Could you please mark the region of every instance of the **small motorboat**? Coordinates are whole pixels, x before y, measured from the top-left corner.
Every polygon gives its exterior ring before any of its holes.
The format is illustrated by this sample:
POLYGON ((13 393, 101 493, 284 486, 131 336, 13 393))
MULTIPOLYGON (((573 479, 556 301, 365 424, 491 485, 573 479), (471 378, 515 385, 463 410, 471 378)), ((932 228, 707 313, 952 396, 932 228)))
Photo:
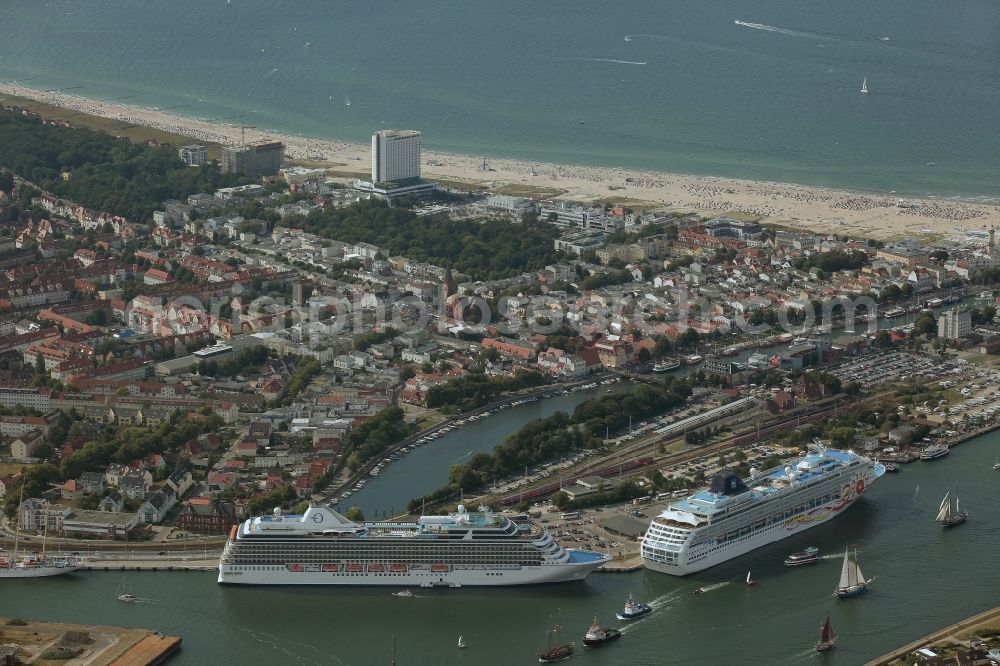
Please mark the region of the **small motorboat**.
POLYGON ((398 592, 392 592, 392 596, 396 597, 405 598, 409 598, 414 596, 411 590, 407 590, 403 590, 398 592))
POLYGON ((803 550, 793 553, 786 557, 784 561, 785 566, 793 567, 813 564, 817 563, 819 559, 818 555, 819 549, 815 547, 808 547, 803 550))
POLYGON ((590 647, 600 647, 621 637, 621 632, 616 629, 610 629, 601 627, 596 616, 595 616, 592 624, 583 638, 584 645, 590 647))
POLYGON ((130 593, 125 592, 119 595, 118 598, 119 601, 131 603, 136 601, 138 599, 130 593))
POLYGON ((616 618, 622 621, 629 621, 637 619, 646 615, 652 612, 653 608, 644 603, 635 601, 630 593, 625 603, 624 607, 620 612, 616 613, 616 618))
POLYGON ((885 471, 888 473, 895 473, 899 472, 899 465, 894 463, 884 463, 885 471))

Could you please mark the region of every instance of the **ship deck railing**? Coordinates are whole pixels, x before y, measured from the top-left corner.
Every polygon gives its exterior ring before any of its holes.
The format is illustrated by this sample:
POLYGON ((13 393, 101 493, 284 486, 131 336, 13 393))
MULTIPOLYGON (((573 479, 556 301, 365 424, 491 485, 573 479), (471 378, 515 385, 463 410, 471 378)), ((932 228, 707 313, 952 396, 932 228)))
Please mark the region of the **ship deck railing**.
MULTIPOLYGON (((762 491, 757 490, 760 483, 750 486, 749 492, 757 492, 767 499, 777 499, 783 496, 799 490, 806 484, 829 475, 810 473, 809 478, 797 478, 794 483, 789 483, 783 487, 777 487, 772 486, 762 491)), ((742 510, 746 506, 746 502, 740 502, 732 505, 728 504, 717 509, 705 506, 699 506, 692 503, 690 497, 677 504, 671 504, 669 507, 714 518, 720 514, 730 513, 730 509, 742 510), (681 504, 691 505, 690 509, 681 504)), ((760 481, 767 479, 777 472, 784 472, 784 466, 779 465, 760 474, 755 480, 760 481)), ((838 464, 837 470, 842 469, 838 464)))

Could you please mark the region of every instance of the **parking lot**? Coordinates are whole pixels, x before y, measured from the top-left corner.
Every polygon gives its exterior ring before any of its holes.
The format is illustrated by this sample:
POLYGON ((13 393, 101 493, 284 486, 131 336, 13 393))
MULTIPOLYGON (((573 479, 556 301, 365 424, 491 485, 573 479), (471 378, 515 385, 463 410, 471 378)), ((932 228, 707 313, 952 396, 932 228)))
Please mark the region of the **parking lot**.
POLYGON ((864 357, 855 361, 850 361, 830 371, 844 383, 857 382, 866 390, 887 383, 906 380, 911 377, 925 377, 943 373, 957 363, 953 359, 939 363, 928 357, 899 351, 893 351, 864 357))

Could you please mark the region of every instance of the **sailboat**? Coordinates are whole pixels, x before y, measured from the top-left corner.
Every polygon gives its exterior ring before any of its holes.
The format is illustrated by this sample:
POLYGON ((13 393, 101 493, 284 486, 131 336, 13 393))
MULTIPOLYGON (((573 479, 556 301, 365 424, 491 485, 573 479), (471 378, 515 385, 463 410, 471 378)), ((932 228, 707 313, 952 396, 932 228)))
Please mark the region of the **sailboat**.
POLYGON ((822 626, 820 639, 815 645, 815 650, 818 652, 824 652, 833 648, 836 640, 836 635, 833 630, 829 614, 828 614, 825 622, 822 626))
POLYGON ((996 471, 1000 471, 1000 454, 998 454, 994 464, 993 469, 996 471))
POLYGON ((864 77, 860 91, 863 94, 867 94, 870 92, 867 85, 867 77, 864 77))
POLYGON ((348 108, 352 107, 351 106, 351 101, 349 97, 348 96, 345 100, 345 106, 348 108))
POLYGON ((458 647, 459 649, 463 649, 467 647, 467 643, 464 642, 463 638, 464 637, 460 635, 458 639, 458 647))
POLYGON ((845 554, 839 583, 834 593, 840 598, 850 598, 861 594, 867 591, 867 584, 872 581, 865 579, 859 566, 856 561, 852 560, 849 556, 847 548, 845 548, 845 554))
POLYGON ((137 600, 135 596, 128 591, 127 586, 127 559, 128 555, 127 546, 127 533, 126 531, 125 540, 125 558, 123 568, 123 576, 120 589, 120 593, 117 597, 119 601, 124 602, 131 603, 137 600))
POLYGON ((756 581, 751 577, 751 573, 749 570, 747 573, 746 579, 746 583, 748 586, 752 586, 756 585, 756 581))
POLYGON ((575 643, 561 644, 561 627, 557 623, 548 633, 548 646, 546 650, 538 655, 538 659, 539 663, 553 663, 567 659, 571 657, 575 650, 575 643))
POLYGON ((940 522, 943 527, 952 527, 965 522, 968 517, 968 512, 960 510, 959 499, 957 488, 953 502, 950 491, 944 497, 940 505, 936 520, 940 522))
MULTIPOLYGON (((19 556, 20 526, 20 516, 14 522, 14 544, 12 554, 0 549, 0 579, 7 578, 27 578, 46 577, 65 574, 75 571, 83 565, 77 558, 65 558, 61 557, 53 558, 46 555, 48 519, 43 517, 44 524, 42 539, 42 549, 41 556, 34 554, 19 556)), ((22 482, 18 506, 23 503, 24 487, 22 482)))

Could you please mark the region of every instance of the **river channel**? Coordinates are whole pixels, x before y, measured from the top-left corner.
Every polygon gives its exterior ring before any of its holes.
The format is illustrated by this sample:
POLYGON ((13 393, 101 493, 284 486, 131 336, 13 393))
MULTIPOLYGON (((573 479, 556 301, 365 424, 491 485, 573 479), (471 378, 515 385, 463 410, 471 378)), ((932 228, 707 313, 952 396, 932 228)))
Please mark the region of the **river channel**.
POLYGON ((558 618, 579 649, 573 664, 810 664, 854 666, 944 625, 996 605, 1000 586, 1000 571, 992 564, 1000 543, 994 507, 1000 476, 992 467, 1000 442, 996 432, 964 444, 941 460, 907 464, 899 474, 882 477, 843 517, 683 580, 643 570, 627 574, 593 574, 584 583, 525 588, 421 590, 414 599, 392 598, 389 588, 307 588, 221 587, 212 573, 148 572, 129 574, 129 586, 142 601, 126 605, 115 599, 123 575, 118 572, 77 573, 63 578, 3 581, 0 591, 0 615, 152 628, 184 639, 184 649, 171 664, 346 664, 362 666, 391 663, 394 636, 398 666, 432 666, 453 664, 528 665, 544 645, 546 627, 558 618), (653 615, 629 626, 621 642, 597 651, 582 648, 579 640, 595 613, 613 625, 613 614, 629 592, 657 607, 653 615), (856 547, 865 574, 876 579, 866 597, 843 601, 833 597, 844 546, 856 547), (933 520, 943 494, 959 483, 963 505, 972 513, 967 525, 944 531, 933 520), (784 555, 807 545, 816 545, 827 558, 811 568, 789 569, 781 565, 784 555), (836 650, 817 657, 810 648, 828 611, 839 637, 836 650), (692 595, 697 586, 724 583, 710 593, 692 595), (759 584, 752 588, 740 583, 750 569, 759 584), (459 634, 470 645, 465 651, 456 649, 459 634))
POLYGON ((379 476, 370 478, 362 489, 340 503, 340 510, 357 505, 368 519, 402 513, 410 500, 431 492, 446 484, 450 465, 466 462, 475 453, 489 453, 509 435, 514 433, 531 420, 548 417, 560 410, 571 414, 576 406, 589 399, 599 397, 607 393, 632 390, 635 385, 629 382, 620 382, 609 385, 599 384, 594 388, 575 391, 505 409, 478 420, 470 422, 426 444, 415 448, 408 454, 383 468, 379 476))

